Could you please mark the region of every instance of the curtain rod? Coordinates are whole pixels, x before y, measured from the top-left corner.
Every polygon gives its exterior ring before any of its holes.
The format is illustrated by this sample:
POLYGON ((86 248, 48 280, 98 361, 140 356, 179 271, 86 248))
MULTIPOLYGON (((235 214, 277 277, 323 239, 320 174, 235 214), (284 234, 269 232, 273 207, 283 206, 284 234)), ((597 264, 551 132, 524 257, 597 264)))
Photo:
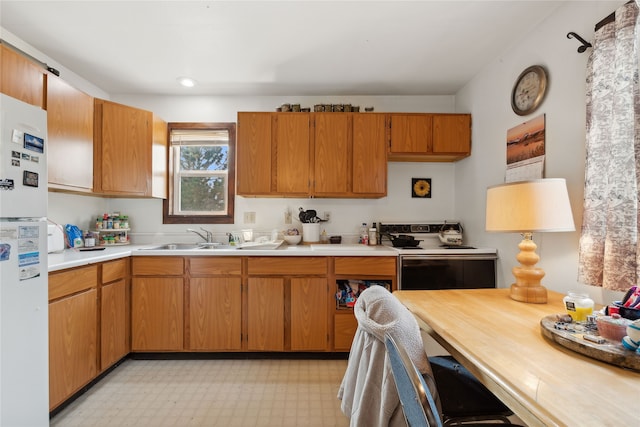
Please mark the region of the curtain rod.
POLYGON ((26 57, 34 62, 35 62, 48 71, 57 76, 61 73, 56 69, 47 65, 47 64, 39 60, 31 55, 27 53, 3 39, 0 39, 0 44, 4 45, 19 54, 26 57))
MULTIPOLYGON (((607 24, 615 21, 615 11, 600 21, 595 25, 595 31, 597 31, 605 25, 607 24)), ((634 0, 631 0, 624 4, 627 4, 634 3, 634 0)))

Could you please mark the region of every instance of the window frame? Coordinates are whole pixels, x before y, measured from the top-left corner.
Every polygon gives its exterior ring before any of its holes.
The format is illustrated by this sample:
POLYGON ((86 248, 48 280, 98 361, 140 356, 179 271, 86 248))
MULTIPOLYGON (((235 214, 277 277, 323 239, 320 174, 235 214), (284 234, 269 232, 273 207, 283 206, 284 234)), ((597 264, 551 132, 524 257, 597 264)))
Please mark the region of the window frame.
POLYGON ((230 122, 205 122, 201 123, 193 122, 174 122, 167 125, 167 136, 168 140, 167 147, 167 187, 168 191, 167 198, 163 200, 163 224, 234 224, 235 193, 235 167, 236 145, 236 123, 230 122), (229 135, 228 151, 227 196, 227 213, 223 215, 180 215, 170 214, 170 210, 174 195, 174 172, 173 147, 171 143, 171 134, 173 130, 182 130, 226 130, 229 135))

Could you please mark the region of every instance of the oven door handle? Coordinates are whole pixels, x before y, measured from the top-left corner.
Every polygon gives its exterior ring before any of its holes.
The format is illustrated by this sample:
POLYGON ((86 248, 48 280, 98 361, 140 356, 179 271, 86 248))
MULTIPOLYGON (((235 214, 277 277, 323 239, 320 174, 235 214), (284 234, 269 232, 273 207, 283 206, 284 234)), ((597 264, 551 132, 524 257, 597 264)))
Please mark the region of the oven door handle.
POLYGON ((486 254, 482 255, 441 255, 433 255, 400 255, 401 263, 404 263, 406 261, 418 261, 441 260, 496 260, 498 259, 497 255, 490 255, 486 254))

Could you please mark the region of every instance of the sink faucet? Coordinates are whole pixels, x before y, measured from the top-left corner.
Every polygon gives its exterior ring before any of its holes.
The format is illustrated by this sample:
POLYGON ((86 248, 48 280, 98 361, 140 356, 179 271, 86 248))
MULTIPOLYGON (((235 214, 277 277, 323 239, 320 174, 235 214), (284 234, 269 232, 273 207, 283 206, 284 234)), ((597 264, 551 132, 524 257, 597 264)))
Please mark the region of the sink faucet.
POLYGON ((187 229, 187 231, 195 233, 203 239, 208 243, 213 243, 213 237, 212 232, 209 231, 201 227, 201 231, 202 230, 207 234, 205 235, 204 235, 198 231, 193 229, 187 229))

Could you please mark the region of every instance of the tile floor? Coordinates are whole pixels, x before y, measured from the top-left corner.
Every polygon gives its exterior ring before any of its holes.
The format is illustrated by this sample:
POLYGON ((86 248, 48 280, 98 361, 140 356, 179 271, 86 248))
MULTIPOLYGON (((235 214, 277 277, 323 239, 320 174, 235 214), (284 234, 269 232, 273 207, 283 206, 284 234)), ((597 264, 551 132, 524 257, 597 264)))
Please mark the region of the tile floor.
POLYGON ((126 361, 51 419, 50 427, 127 426, 222 426, 227 427, 278 426, 349 426, 348 418, 341 413, 337 392, 347 365, 347 360, 130 360, 126 361))

